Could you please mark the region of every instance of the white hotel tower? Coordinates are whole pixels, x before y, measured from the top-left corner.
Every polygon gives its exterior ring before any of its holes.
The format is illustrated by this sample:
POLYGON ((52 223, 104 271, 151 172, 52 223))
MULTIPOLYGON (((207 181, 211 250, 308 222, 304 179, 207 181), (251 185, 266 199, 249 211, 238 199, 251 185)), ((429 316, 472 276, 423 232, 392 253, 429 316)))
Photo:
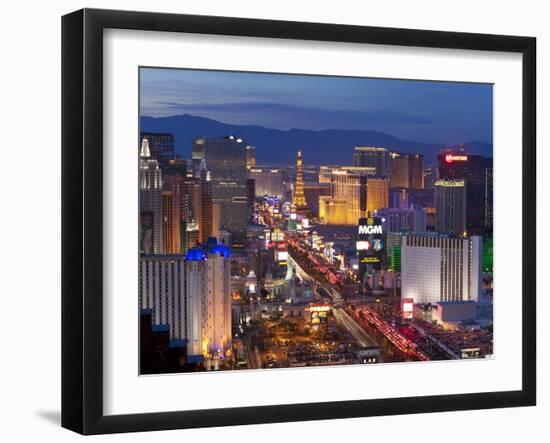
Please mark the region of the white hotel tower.
POLYGON ((425 235, 407 235, 402 238, 401 257, 402 281, 402 298, 414 298, 414 303, 429 304, 434 304, 441 301, 478 301, 481 290, 481 280, 482 236, 473 236, 469 238, 455 238, 445 235, 423 234, 425 235))
POLYGON ((231 288, 229 248, 223 244, 215 246, 205 253, 201 248, 191 248, 186 255, 162 255, 144 256, 140 257, 139 286, 140 309, 152 309, 152 321, 154 325, 170 325, 170 340, 184 340, 187 344, 187 352, 189 361, 201 361, 203 357, 209 359, 224 356, 231 347, 231 288))
POLYGON ((170 340, 185 340, 187 336, 187 314, 189 301, 186 292, 185 278, 186 273, 184 256, 179 255, 155 256, 140 257, 139 282, 140 309, 152 309, 152 324, 157 325, 170 325, 170 340))
POLYGON ((188 344, 188 356, 201 356, 209 358, 224 354, 231 346, 231 298, 230 261, 228 257, 228 249, 224 246, 219 246, 210 251, 205 259, 201 257, 193 257, 188 253, 186 265, 186 286, 189 299, 188 344))

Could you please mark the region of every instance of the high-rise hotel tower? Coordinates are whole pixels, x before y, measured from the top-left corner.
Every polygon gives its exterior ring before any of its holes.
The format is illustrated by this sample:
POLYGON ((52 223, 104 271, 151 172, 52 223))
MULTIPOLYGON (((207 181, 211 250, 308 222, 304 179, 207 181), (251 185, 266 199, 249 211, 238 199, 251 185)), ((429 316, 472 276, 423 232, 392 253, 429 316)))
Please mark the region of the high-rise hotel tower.
POLYGON ((139 300, 141 309, 152 310, 152 325, 162 325, 169 328, 171 342, 184 341, 187 346, 188 362, 198 362, 204 359, 215 359, 226 355, 231 348, 232 333, 231 328, 231 284, 230 269, 231 265, 229 246, 216 243, 207 248, 199 247, 190 248, 185 255, 169 255, 141 256, 139 268, 139 300))
POLYGON ((208 359, 223 356, 231 347, 231 288, 229 248, 221 243, 211 247, 206 256, 201 248, 189 249, 186 259, 186 281, 187 295, 190 301, 188 308, 188 356, 203 356, 208 359))
POLYGON ((385 147, 379 147, 368 146, 364 147, 355 147, 354 152, 354 166, 365 167, 375 167, 375 174, 379 176, 389 176, 390 166, 390 152, 385 147))
POLYGON ((402 298, 413 298, 415 303, 424 304, 451 301, 478 301, 481 290, 482 260, 482 236, 475 236, 465 238, 434 234, 423 234, 402 236, 401 255, 402 289, 402 298))
POLYGON ((164 252, 163 243, 163 201, 162 176, 158 161, 152 158, 148 141, 145 137, 141 142, 140 157, 139 190, 140 208, 140 252, 148 254, 161 254, 164 252))
POLYGON ((376 170, 375 166, 365 167, 348 166, 334 167, 321 166, 319 176, 319 183, 330 185, 330 196, 319 196, 319 215, 328 224, 357 225, 359 219, 371 215, 376 211, 388 207, 389 190, 389 178, 376 176, 376 170))
POLYGON ((212 191, 212 202, 219 207, 220 225, 233 234, 234 238, 239 236, 244 238, 247 224, 248 208, 247 190, 246 186, 247 174, 246 162, 247 158, 247 143, 242 139, 232 135, 221 138, 197 138, 193 140, 192 153, 193 168, 195 177, 201 176, 201 161, 205 160, 209 174, 212 191))
POLYGON ((466 184, 464 180, 439 180, 434 183, 434 199, 435 213, 436 231, 442 233, 453 233, 457 235, 463 235, 466 231, 467 202, 466 197, 466 184))

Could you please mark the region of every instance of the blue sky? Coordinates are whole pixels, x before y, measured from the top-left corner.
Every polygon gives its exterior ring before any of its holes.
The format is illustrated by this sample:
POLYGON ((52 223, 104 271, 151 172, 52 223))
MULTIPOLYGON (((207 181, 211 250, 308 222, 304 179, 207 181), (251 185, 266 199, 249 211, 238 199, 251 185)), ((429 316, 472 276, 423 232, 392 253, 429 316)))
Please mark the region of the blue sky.
POLYGON ((492 116, 493 96, 492 85, 483 84, 316 76, 151 68, 141 68, 140 76, 141 116, 157 117, 189 114, 214 119, 225 123, 261 126, 280 129, 370 129, 388 133, 402 139, 426 142, 463 143, 474 140, 492 142, 492 116))

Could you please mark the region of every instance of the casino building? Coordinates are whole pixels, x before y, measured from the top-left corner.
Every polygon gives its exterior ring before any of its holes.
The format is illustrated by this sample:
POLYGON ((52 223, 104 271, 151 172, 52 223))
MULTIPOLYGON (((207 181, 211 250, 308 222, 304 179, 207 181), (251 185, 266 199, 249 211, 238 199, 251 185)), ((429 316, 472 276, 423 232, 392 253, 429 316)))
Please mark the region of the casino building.
POLYGON ((401 255, 402 289, 402 297, 414 299, 414 304, 435 304, 439 302, 464 301, 479 301, 482 285, 482 236, 473 236, 468 238, 452 237, 448 235, 434 234, 411 235, 402 236, 401 255))
POLYGON ((463 150, 444 150, 438 156, 438 161, 439 179, 446 181, 455 181, 464 180, 466 187, 466 229, 468 233, 486 233, 492 231, 493 217, 492 211, 493 201, 493 158, 479 155, 469 155, 463 150))
POLYGON ((319 215, 327 224, 356 225, 359 219, 377 210, 388 207, 389 197, 389 178, 377 176, 375 167, 369 166, 352 166, 330 167, 321 166, 319 176, 319 183, 328 185, 330 196, 319 196, 319 215))
POLYGON ((213 239, 209 239, 210 244, 206 248, 200 247, 190 248, 186 254, 140 256, 139 269, 139 292, 140 308, 151 313, 152 328, 164 327, 169 333, 170 344, 177 343, 186 347, 188 362, 197 362, 205 360, 215 360, 225 355, 231 347, 231 304, 230 249, 224 244, 219 244, 213 239))
POLYGON ((367 276, 367 272, 372 271, 378 271, 382 269, 382 264, 385 257, 384 239, 382 222, 380 217, 372 216, 359 219, 356 247, 358 258, 358 273, 360 280, 364 282, 367 276))

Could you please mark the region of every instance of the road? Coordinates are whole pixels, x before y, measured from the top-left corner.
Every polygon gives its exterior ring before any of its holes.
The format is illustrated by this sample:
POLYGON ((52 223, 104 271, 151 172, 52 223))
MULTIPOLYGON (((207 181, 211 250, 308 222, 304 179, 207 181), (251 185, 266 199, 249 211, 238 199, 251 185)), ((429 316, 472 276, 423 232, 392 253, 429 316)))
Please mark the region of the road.
MULTIPOLYGON (((339 324, 346 329, 349 334, 363 347, 376 347, 378 345, 368 334, 347 312, 344 308, 345 304, 344 300, 338 291, 324 283, 316 281, 316 287, 313 289, 323 298, 327 298, 319 291, 322 291, 332 299, 333 305, 333 309, 332 309, 334 317, 339 324)), ((314 281, 313 277, 306 273, 296 262, 290 254, 289 254, 287 262, 288 263, 295 268, 297 277, 310 282, 314 281)))

